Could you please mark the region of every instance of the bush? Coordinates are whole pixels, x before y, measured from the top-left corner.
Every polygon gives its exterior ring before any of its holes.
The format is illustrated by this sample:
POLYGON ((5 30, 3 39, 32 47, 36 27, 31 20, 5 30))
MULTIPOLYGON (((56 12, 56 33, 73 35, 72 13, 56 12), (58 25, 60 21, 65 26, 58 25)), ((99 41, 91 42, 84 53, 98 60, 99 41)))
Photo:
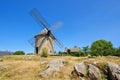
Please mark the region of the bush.
POLYGON ((23 51, 17 51, 12 54, 14 55, 25 55, 25 52, 23 51))
POLYGON ((27 55, 33 55, 35 53, 27 53, 27 55))
POLYGON ((45 46, 42 50, 41 57, 48 57, 48 50, 45 46))
POLYGON ((80 56, 87 56, 87 53, 82 51, 80 52, 80 56))
POLYGON ((71 52, 70 55, 73 56, 79 57, 80 55, 80 53, 78 52, 71 52))

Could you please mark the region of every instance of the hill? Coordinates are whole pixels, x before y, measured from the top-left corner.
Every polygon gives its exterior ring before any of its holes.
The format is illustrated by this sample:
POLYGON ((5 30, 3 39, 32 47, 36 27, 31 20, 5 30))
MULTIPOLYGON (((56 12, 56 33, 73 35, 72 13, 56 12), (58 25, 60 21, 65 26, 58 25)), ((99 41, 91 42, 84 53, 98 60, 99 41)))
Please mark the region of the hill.
MULTIPOLYGON (((18 55, 14 55, 10 56, 5 56, 3 57, 3 61, 0 62, 0 80, 70 80, 70 77, 71 73, 74 69, 74 65, 83 61, 87 63, 99 62, 100 64, 97 66, 101 66, 101 65, 106 63, 109 62, 113 62, 119 65, 120 65, 120 58, 116 57, 110 57, 112 56, 106 57, 97 57, 93 58, 81 57, 65 56, 50 56, 47 58, 42 58, 44 57, 40 58, 39 56, 35 55, 26 55, 20 56, 22 55, 16 56, 18 55), (46 69, 46 66, 48 62, 55 59, 58 59, 61 58, 65 60, 65 66, 62 67, 59 73, 61 74, 59 74, 60 76, 58 77, 42 78, 39 76, 38 75, 38 74, 46 69)), ((103 74, 102 76, 103 80, 105 80, 106 77, 103 74)))

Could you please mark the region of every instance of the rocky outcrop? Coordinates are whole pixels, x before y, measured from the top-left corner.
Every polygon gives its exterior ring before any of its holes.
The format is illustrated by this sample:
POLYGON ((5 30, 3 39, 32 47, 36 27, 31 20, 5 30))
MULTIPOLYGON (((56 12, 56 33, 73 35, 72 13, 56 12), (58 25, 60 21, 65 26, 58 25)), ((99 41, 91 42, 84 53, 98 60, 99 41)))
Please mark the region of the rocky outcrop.
POLYGON ((46 68, 47 67, 48 68, 44 71, 40 73, 39 74, 40 78, 41 77, 47 78, 53 75, 53 76, 57 76, 56 75, 58 76, 58 74, 57 72, 61 70, 60 69, 64 64, 63 65, 64 61, 63 59, 59 59, 51 61, 47 64, 46 68))
POLYGON ((87 72, 87 69, 84 63, 85 62, 83 62, 76 64, 74 67, 75 71, 76 69, 77 74, 82 76, 86 76, 87 72))
MULTIPOLYGON (((102 66, 94 64, 95 62, 90 63, 86 63, 82 62, 77 64, 74 66, 74 69, 71 74, 72 74, 72 75, 71 79, 74 80, 120 80, 120 66, 114 63, 110 62, 109 62, 102 67, 102 66), (106 70, 107 74, 103 71, 106 70), (105 68, 104 70, 102 69, 105 68)), ((99 63, 98 61, 97 64, 99 63)))
POLYGON ((72 78, 74 79, 75 78, 86 79, 87 77, 87 68, 85 64, 83 63, 85 62, 83 62, 76 64, 74 67, 74 71, 72 71, 72 78))
POLYGON ((117 64, 110 62, 108 62, 108 79, 111 80, 120 80, 120 66, 117 65, 117 64))
POLYGON ((99 68, 98 68, 95 66, 91 64, 84 65, 86 64, 83 62, 80 63, 76 64, 74 67, 74 69, 71 74, 72 74, 72 75, 71 79, 74 80, 76 79, 81 80, 101 80, 101 74, 99 68))
POLYGON ((89 67, 88 70, 89 74, 87 75, 89 76, 91 80, 101 80, 101 75, 100 71, 96 66, 89 64, 88 67, 89 67))

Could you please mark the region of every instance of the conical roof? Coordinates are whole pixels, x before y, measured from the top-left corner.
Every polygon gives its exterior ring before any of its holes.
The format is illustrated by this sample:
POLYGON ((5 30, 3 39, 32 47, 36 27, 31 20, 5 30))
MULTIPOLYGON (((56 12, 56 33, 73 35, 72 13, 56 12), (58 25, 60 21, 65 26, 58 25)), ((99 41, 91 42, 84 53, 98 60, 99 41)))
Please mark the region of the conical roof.
MULTIPOLYGON (((35 39, 37 36, 45 36, 47 34, 48 30, 45 28, 37 35, 35 35, 35 39)), ((53 35, 49 35, 53 38, 54 40, 54 36, 53 35)))
POLYGON ((37 35, 42 35, 47 34, 48 30, 45 28, 37 35))
POLYGON ((35 35, 35 39, 37 36, 42 36, 46 35, 48 30, 44 28, 39 34, 35 35))

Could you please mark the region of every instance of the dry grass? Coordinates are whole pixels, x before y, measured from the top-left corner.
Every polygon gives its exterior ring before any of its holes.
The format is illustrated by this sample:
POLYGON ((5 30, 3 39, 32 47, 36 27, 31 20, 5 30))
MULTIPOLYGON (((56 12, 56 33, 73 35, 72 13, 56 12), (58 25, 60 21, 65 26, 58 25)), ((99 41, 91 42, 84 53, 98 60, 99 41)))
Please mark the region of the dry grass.
POLYGON ((98 57, 89 59, 86 57, 79 57, 63 56, 51 56, 47 58, 42 58, 40 59, 40 57, 35 55, 31 55, 27 56, 26 55, 24 56, 6 56, 4 57, 4 61, 2 62, 0 62, 0 66, 1 65, 5 67, 5 69, 0 69, 0 80, 70 80, 70 75, 73 70, 73 68, 75 64, 80 62, 83 61, 90 63, 96 62, 96 61, 100 63, 105 63, 109 61, 116 63, 120 65, 120 58, 112 57, 98 57), (45 61, 49 62, 50 61, 54 59, 59 59, 57 58, 61 58, 65 60, 66 61, 65 65, 61 70, 59 73, 60 73, 60 76, 55 78, 56 77, 52 78, 53 77, 49 78, 41 78, 38 76, 39 72, 43 71, 46 67, 45 68, 46 64, 47 63, 45 63, 41 65, 40 66, 40 61, 42 62, 45 61), (27 57, 30 57, 28 56, 32 57, 32 60, 28 60, 27 57))

